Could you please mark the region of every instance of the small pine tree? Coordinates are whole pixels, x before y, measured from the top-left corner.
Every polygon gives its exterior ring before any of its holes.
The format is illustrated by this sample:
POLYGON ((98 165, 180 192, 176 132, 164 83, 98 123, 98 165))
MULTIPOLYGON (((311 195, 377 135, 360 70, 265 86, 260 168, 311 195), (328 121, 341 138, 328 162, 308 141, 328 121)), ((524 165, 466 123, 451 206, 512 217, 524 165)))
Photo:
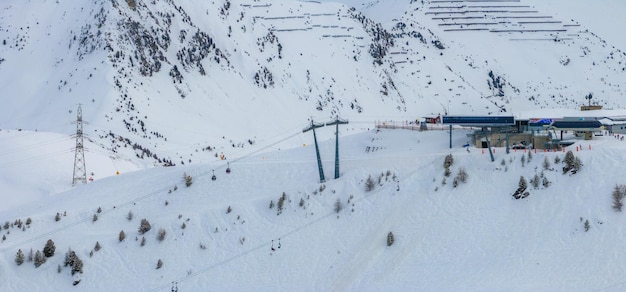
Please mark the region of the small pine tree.
POLYGON ((623 199, 626 194, 625 189, 626 191, 626 186, 622 185, 616 185, 612 193, 613 202, 613 206, 612 206, 615 211, 620 212, 622 211, 623 203, 623 199))
POLYGON ((334 206, 334 210, 337 214, 338 213, 343 209, 343 206, 339 198, 338 198, 335 203, 334 206))
POLYGON ((188 176, 185 172, 184 177, 186 187, 190 187, 192 184, 193 183, 192 178, 189 174, 188 176))
POLYGON ((590 224, 588 219, 586 219, 584 223, 584 228, 586 233, 590 228, 590 224))
POLYGON ((28 262, 32 262, 34 258, 34 253, 32 248, 31 248, 28 254, 27 260, 28 262))
POLYGON ((530 163, 531 162, 533 157, 532 152, 529 148, 528 155, 528 159, 526 160, 530 163))
POLYGON ((96 222, 98 219, 98 215, 96 214, 94 214, 92 220, 92 222, 96 222))
POLYGON ((37 268, 42 265, 42 264, 46 262, 46 258, 45 257, 41 251, 37 250, 35 254, 34 260, 34 264, 35 268, 37 268))
POLYGON ((26 223, 24 224, 29 225, 32 223, 32 219, 30 217, 26 219, 26 223))
POLYGON ((145 237, 142 237, 142 239, 140 245, 141 246, 143 247, 146 243, 146 241, 145 237))
POLYGON ((542 182, 543 187, 545 188, 550 187, 548 186, 552 183, 548 180, 548 178, 544 176, 542 182))
POLYGON ((526 156, 522 155, 521 158, 521 162, 523 168, 525 165, 526 160, 526 156))
POLYGON ((57 222, 61 220, 61 214, 57 212, 55 216, 55 221, 57 221, 57 222))
POLYGON ((269 206, 270 209, 273 209, 274 205, 273 199, 272 201, 271 199, 269 206))
POLYGON ((158 259, 156 267, 156 269, 160 269, 163 265, 163 263, 161 259, 158 259))
POLYGON ((165 239, 166 235, 166 230, 164 228, 160 228, 158 232, 157 239, 158 239, 160 243, 161 242, 165 239))
POLYGON ((138 230, 140 234, 144 234, 150 230, 151 228, 151 226, 148 220, 144 218, 141 220, 140 226, 138 230))
POLYGON ((122 242, 125 238, 126 236, 124 231, 122 230, 121 230, 118 236, 119 242, 122 242))
POLYGON ((64 266, 70 266, 71 268, 71 273, 73 276, 76 272, 83 273, 83 263, 82 261, 71 248, 70 248, 67 253, 66 253, 64 262, 64 266))
POLYGON ((226 212, 226 214, 229 214, 232 210, 231 206, 228 206, 226 212))
POLYGON ((387 236, 387 246, 391 246, 394 242, 395 241, 394 236, 392 232, 389 232, 387 236))
POLYGON ((572 166, 572 174, 576 174, 580 169, 582 167, 582 163, 579 157, 575 157, 574 162, 572 166))
POLYGON ((571 170, 572 170, 573 173, 576 173, 573 171, 576 158, 571 150, 569 150, 566 154, 564 159, 563 161, 565 165, 562 169, 563 169, 563 174, 565 174, 571 170))
POLYGON ((16 254, 15 261, 18 266, 24 263, 25 255, 19 248, 16 254))
POLYGON ((181 229, 185 229, 186 228, 186 224, 184 221, 181 226, 181 229))
POLYGON ((284 207, 284 203, 286 199, 286 195, 284 191, 278 201, 277 206, 277 213, 279 216, 282 212, 284 207))
POLYGON ((450 168, 453 164, 454 160, 452 154, 448 154, 444 159, 444 168, 450 168))
POLYGON ((530 193, 526 192, 527 187, 527 183, 526 179, 522 176, 521 175, 518 185, 518 189, 514 192, 513 197, 516 199, 526 198, 529 194, 530 193))
POLYGON ((525 178, 523 177, 525 176, 521 176, 518 184, 519 189, 526 190, 527 188, 527 182, 525 178))
POLYGON ((444 170, 444 175, 445 177, 449 177, 451 175, 451 171, 449 167, 446 167, 444 170))
POLYGON ((132 211, 129 211, 126 217, 128 221, 132 221, 134 217, 134 215, 132 211))
POLYGON ((55 246, 54 242, 50 239, 49 239, 43 249, 43 255, 46 257, 51 257, 54 255, 56 247, 55 246))
POLYGON ((101 213, 102 212, 102 208, 100 207, 98 207, 97 212, 97 213, 101 213))
POLYGON ((542 165, 544 170, 548 170, 551 166, 550 161, 546 155, 544 158, 543 165, 542 165))
POLYGON ((539 174, 535 174, 533 178, 530 180, 531 184, 533 187, 533 188, 537 189, 539 186, 539 181, 540 179, 538 175, 539 174))
POLYGON ((375 186, 375 183, 371 175, 369 175, 365 182, 365 190, 368 192, 373 190, 375 186))
POLYGON ((299 202, 299 206, 304 208, 305 202, 303 198, 301 198, 301 200, 299 202))
POLYGON ((465 183, 467 180, 468 175, 467 172, 464 167, 460 167, 458 171, 457 176, 456 176, 460 182, 465 183))
POLYGON ((101 245, 100 245, 99 241, 97 241, 94 247, 94 251, 96 251, 96 252, 100 250, 101 249, 101 245))
POLYGON ((554 164, 559 164, 561 161, 561 159, 557 154, 554 159, 554 164))

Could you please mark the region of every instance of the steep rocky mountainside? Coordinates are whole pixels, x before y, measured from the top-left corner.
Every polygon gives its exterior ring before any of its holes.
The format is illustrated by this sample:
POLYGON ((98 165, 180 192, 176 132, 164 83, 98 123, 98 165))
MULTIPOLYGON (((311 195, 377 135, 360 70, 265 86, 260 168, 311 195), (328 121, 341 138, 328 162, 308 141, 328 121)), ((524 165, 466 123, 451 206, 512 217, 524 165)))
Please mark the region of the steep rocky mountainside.
POLYGON ((5 106, 0 111, 0 127, 72 133, 77 104, 82 104, 88 137, 105 149, 124 157, 135 157, 160 165, 181 164, 238 153, 250 145, 297 133, 313 119, 325 121, 339 115, 355 121, 370 121, 383 119, 412 120, 428 114, 513 114, 523 110, 539 108, 574 108, 585 102, 584 97, 593 92, 593 102, 609 108, 623 107, 626 55, 573 20, 558 19, 522 3, 463 2, 459 4, 436 1, 409 1, 401 14, 388 17, 392 21, 376 22, 372 11, 385 4, 378 1, 354 8, 335 3, 294 1, 224 0, 208 2, 161 0, 96 0, 77 3, 70 1, 6 1, 1 5, 0 32, 0 85, 5 93, 5 106))

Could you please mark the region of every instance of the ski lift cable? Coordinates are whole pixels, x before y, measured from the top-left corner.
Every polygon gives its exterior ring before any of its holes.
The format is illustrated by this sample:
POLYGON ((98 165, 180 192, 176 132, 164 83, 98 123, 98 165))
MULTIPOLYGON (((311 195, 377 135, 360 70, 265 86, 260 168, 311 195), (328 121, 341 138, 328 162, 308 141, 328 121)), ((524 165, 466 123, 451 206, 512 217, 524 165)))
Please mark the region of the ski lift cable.
POLYGON ((48 159, 52 158, 57 155, 74 153, 74 151, 72 150, 60 150, 62 151, 58 151, 50 153, 45 153, 16 160, 3 162, 0 166, 0 169, 4 168, 18 164, 21 164, 29 161, 38 160, 48 159))
POLYGON ((73 141, 74 139, 69 136, 64 137, 54 138, 52 139, 25 145, 20 145, 19 148, 13 149, 7 149, 7 151, 0 152, 0 156, 7 155, 13 155, 13 154, 25 151, 34 149, 43 148, 56 143, 73 141))

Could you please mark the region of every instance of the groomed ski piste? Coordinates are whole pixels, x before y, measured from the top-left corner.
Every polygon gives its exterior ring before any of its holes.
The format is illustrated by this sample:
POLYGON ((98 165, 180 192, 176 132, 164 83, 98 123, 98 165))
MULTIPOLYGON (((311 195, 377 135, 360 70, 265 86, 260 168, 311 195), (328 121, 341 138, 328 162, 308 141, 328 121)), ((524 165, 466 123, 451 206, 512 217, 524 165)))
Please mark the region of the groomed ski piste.
POLYGON ((566 148, 581 160, 583 166, 577 174, 562 174, 564 151, 553 152, 495 149, 493 163, 487 151, 476 147, 464 148, 469 130, 455 129, 450 150, 447 130, 424 131, 373 129, 347 134, 350 124, 339 135, 340 177, 334 180, 335 128, 318 128, 320 153, 326 182, 320 183, 312 133, 284 135, 275 139, 276 145, 214 163, 137 170, 131 162, 113 161, 106 153, 88 152, 86 163, 98 172, 113 174, 71 188, 72 153, 56 153, 55 144, 60 150, 74 142, 54 134, 0 130, 0 139, 20 142, 16 145, 1 144, 0 153, 20 162, 0 169, 2 178, 13 182, 10 196, 3 196, 2 222, 33 221, 22 230, 14 225, 1 231, 5 238, 0 244, 0 268, 3 272, 0 291, 48 291, 53 290, 108 291, 264 291, 275 290, 302 291, 405 291, 409 290, 446 291, 619 291, 626 287, 622 273, 626 260, 621 242, 626 215, 613 209, 611 193, 617 184, 625 184, 622 172, 626 143, 611 134, 580 141, 566 148), (57 253, 36 269, 28 260, 18 266, 15 262, 16 251, 41 250, 49 238, 54 241, 57 253), (548 187, 528 185, 529 197, 517 200, 512 197, 522 175, 528 181, 541 172, 551 183, 548 187), (63 266, 64 256, 70 247, 84 263, 83 272, 72 276, 69 268, 63 266), (449 178, 444 176, 444 158, 451 153, 454 160, 449 178), (463 167, 469 178, 454 188, 453 179, 463 167), (141 235, 138 230, 141 218, 150 221, 152 229, 141 235), (52 153, 43 160, 36 156, 43 146, 52 153), (375 183, 368 192, 366 182, 370 175, 375 183), (186 188, 184 175, 192 176, 192 184, 186 188), (393 232, 394 244, 387 246, 388 233, 393 232), (166 231, 163 241, 158 239, 160 229, 166 231), (285 197, 281 212, 278 206, 283 193, 285 197), (126 236, 120 243, 118 234, 123 230, 126 236), (94 252, 96 241, 103 248, 94 252), (551 166, 544 169, 545 158, 551 166), (159 259, 163 267, 155 268, 159 259))

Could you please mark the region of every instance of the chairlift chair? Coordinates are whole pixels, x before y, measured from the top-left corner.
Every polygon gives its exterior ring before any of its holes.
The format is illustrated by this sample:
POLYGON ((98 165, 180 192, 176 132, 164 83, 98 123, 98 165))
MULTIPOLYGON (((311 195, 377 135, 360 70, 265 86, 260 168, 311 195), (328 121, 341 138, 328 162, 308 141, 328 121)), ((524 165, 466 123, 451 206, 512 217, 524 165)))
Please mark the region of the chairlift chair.
POLYGON ((213 174, 211 179, 213 180, 211 181, 215 181, 216 179, 216 177, 214 173, 214 169, 213 171, 213 174))
POLYGON ((231 171, 230 166, 229 168, 229 163, 228 161, 227 166, 226 172, 228 175, 231 171))

